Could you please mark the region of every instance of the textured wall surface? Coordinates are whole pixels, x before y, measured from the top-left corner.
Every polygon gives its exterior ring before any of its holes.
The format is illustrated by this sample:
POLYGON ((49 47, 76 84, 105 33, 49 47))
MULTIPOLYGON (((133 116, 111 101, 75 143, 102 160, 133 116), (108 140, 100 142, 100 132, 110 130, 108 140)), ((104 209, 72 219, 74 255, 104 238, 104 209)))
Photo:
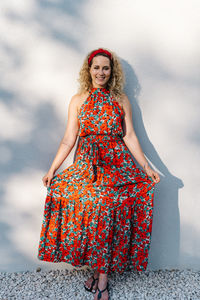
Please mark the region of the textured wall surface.
MULTIPOLYGON (((64 263, 56 264, 38 261, 37 254, 46 190, 42 183, 42 178, 49 168, 55 155, 67 123, 68 105, 72 95, 76 93, 78 72, 85 56, 90 50, 100 47, 105 47, 114 51, 120 57, 126 76, 126 92, 132 105, 134 126, 144 152, 161 177, 161 181, 156 188, 152 240, 148 268, 152 270, 156 269, 189 268, 200 269, 200 222, 199 213, 200 209, 199 184, 200 180, 199 167, 200 138, 199 131, 200 121, 199 60, 200 46, 199 41, 200 25, 198 17, 200 9, 199 0, 163 1, 101 0, 51 1, 43 0, 15 1, 7 0, 0 3, 1 16, 0 21, 0 99, 0 154, 1 173, 0 224, 0 271, 13 271, 32 270, 39 266, 46 269, 71 267, 64 263)), ((76 145, 60 169, 61 170, 73 163, 76 145)))

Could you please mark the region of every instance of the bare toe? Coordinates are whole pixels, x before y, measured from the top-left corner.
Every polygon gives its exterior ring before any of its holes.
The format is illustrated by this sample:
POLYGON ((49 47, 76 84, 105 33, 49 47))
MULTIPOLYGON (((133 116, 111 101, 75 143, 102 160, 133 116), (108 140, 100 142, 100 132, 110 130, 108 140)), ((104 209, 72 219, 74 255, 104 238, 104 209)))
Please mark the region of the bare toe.
MULTIPOLYGON (((89 289, 90 289, 93 281, 94 280, 93 277, 91 277, 85 282, 85 286, 89 289)), ((95 280, 95 282, 93 286, 92 292, 94 292, 94 294, 97 288, 98 280, 95 280)), ((94 277, 95 279, 97 278, 95 277, 94 277)))

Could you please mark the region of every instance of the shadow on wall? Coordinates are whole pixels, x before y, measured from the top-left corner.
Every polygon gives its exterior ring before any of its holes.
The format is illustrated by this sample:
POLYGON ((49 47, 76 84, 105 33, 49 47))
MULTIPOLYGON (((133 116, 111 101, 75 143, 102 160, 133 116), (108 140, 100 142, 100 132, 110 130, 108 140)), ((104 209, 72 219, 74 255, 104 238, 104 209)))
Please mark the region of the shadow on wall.
MULTIPOLYGON (((2 150, 4 148, 5 160, 2 155, 1 176, 1 198, 0 202, 1 212, 0 226, 1 230, 1 248, 0 252, 2 258, 0 266, 2 271, 7 270, 16 271, 24 269, 33 269, 36 265, 36 258, 40 227, 38 228, 36 248, 31 253, 26 249, 28 236, 35 232, 39 222, 38 217, 42 210, 30 206, 33 198, 31 194, 41 183, 41 178, 32 185, 28 192, 25 184, 29 179, 27 170, 35 171, 44 175, 57 150, 61 138, 64 132, 64 124, 56 113, 55 107, 50 103, 49 99, 37 99, 38 106, 20 99, 15 89, 4 87, 2 77, 0 96, 10 112, 9 116, 18 118, 15 109, 27 113, 29 117, 31 128, 27 139, 11 137, 0 144, 2 150), (19 207, 18 202, 22 197, 26 198, 24 204, 19 207), (20 242, 24 242, 24 248, 20 248, 20 242), (21 236, 19 242, 17 239, 17 235, 21 236), (24 228, 23 232, 19 231, 24 228)), ((145 153, 149 159, 164 175, 156 189, 152 242, 149 267, 162 268, 178 265, 179 255, 180 221, 178 206, 178 189, 183 186, 182 181, 171 174, 161 160, 149 139, 145 130, 140 109, 137 100, 140 90, 140 85, 132 67, 123 59, 122 63, 126 78, 126 85, 125 90, 132 104, 133 116, 136 132, 145 153)), ((81 13, 81 5, 85 4, 86 0, 72 1, 66 1, 62 0, 55 4, 51 1, 37 1, 36 11, 32 11, 32 15, 24 16, 8 12, 7 17, 10 25, 15 26, 18 22, 31 31, 33 24, 40 25, 40 30, 37 36, 37 44, 45 36, 53 43, 59 42, 79 53, 83 52, 84 41, 82 37, 88 28, 81 13), (75 19, 78 30, 73 29, 66 33, 65 21, 68 16, 75 19), (54 21, 59 17, 63 21, 60 26, 54 21), (79 36, 77 32, 81 32, 79 36)), ((20 70, 32 72, 32 69, 26 69, 26 60, 24 56, 23 45, 19 46, 12 44, 5 45, 1 44, 1 48, 8 54, 12 67, 8 70, 12 73, 15 69, 20 76, 20 70)), ((23 90, 25 81, 17 88, 24 95, 23 90)), ((18 135, 18 126, 14 127, 16 135, 18 135)), ((26 124, 26 120, 22 120, 22 125, 26 124)), ((3 56, 2 61, 7 61, 7 55, 5 60, 3 56)), ((54 265, 49 263, 50 268, 54 265)), ((59 264, 55 264, 56 269, 59 264)), ((40 199, 44 202, 44 198, 40 199)))
MULTIPOLYGON (((42 184, 41 178, 49 168, 51 162, 55 155, 64 131, 64 125, 52 104, 55 100, 47 99, 39 93, 30 94, 31 102, 26 88, 26 84, 33 89, 33 87, 46 88, 49 95, 48 86, 35 85, 34 77, 38 70, 42 72, 43 65, 40 60, 46 56, 42 53, 41 59, 38 55, 36 45, 52 45, 52 49, 57 43, 78 53, 83 52, 82 38, 87 27, 82 11, 87 0, 67 1, 62 0, 57 2, 36 0, 34 4, 30 3, 25 5, 25 10, 21 9, 21 3, 17 6, 7 3, 2 11, 3 28, 14 31, 14 35, 9 35, 5 29, 4 34, 7 38, 1 40, 0 47, 0 54, 6 74, 2 72, 0 87, 0 104, 3 111, 1 115, 4 132, 2 132, 0 144, 1 156, 0 160, 1 168, 0 226, 1 230, 0 238, 1 242, 0 251, 1 256, 0 271, 15 271, 30 270, 36 267, 39 262, 36 257, 42 218, 42 211, 45 198, 41 198, 40 188, 42 184), (26 38, 32 36, 31 47, 31 61, 29 64, 29 42, 26 38), (34 183, 31 174, 35 174, 34 183), (40 200, 42 203, 39 208, 40 200), (34 62, 34 66, 30 63, 34 62)), ((37 81, 42 80, 42 74, 37 81)))
POLYGON ((188 260, 190 263, 190 268, 195 269, 193 270, 199 271, 200 251, 198 242, 199 240, 199 231, 194 224, 190 224, 183 222, 182 226, 183 230, 183 235, 185 235, 185 243, 183 247, 184 251, 182 251, 181 256, 181 261, 182 269, 188 269, 188 260), (196 243, 192 243, 193 240, 197 241, 196 243))
MULTIPOLYGON (((182 180, 171 174, 160 158, 157 152, 149 139, 143 123, 141 110, 138 104, 138 98, 141 88, 137 77, 131 65, 125 60, 121 59, 122 66, 124 71, 126 80, 125 91, 131 103, 134 123, 134 127, 144 153, 153 165, 165 176, 160 176, 161 180, 155 189, 154 209, 154 213, 152 233, 151 246, 149 256, 149 261, 148 268, 156 270, 156 269, 169 268, 179 266, 179 262, 180 254, 179 250, 180 244, 180 218, 178 204, 178 189, 184 187, 182 180)), ((138 166, 136 161, 133 156, 134 160, 138 166)))
MULTIPOLYGON (((140 90, 140 86, 137 78, 131 66, 126 61, 121 61, 126 75, 126 83, 125 90, 131 102, 136 133, 141 143, 143 149, 148 158, 164 176, 156 188, 155 197, 154 218, 152 236, 152 241, 148 267, 151 269, 175 267, 179 265, 180 218, 178 207, 178 189, 183 186, 182 181, 171 174, 161 160, 149 139, 145 130, 140 109, 137 100, 140 90)), ((53 159, 63 132, 64 125, 56 114, 54 108, 50 103, 47 103, 35 108, 31 113, 33 127, 31 132, 31 136, 28 142, 21 140, 6 141, 3 146, 11 152, 11 158, 7 164, 2 165, 1 172, 2 170, 1 183, 4 184, 14 175, 21 176, 27 168, 31 167, 44 172, 49 169, 49 161, 53 159), (26 160, 23 156, 26 152, 26 160)), ((16 245, 12 240, 13 229, 18 223, 23 222, 27 227, 30 222, 35 223, 34 217, 40 212, 36 211, 30 215, 30 211, 25 214, 19 210, 17 213, 13 207, 8 208, 8 204, 4 200, 4 195, 2 192, 1 203, 1 213, 6 213, 9 220, 9 225, 5 222, 1 221, 1 256, 5 258, 1 264, 1 270, 12 270, 14 264, 16 271, 26 268, 30 269, 34 268, 35 264, 25 253, 17 250, 16 245)), ((13 101, 16 102, 18 96, 12 95, 7 92, 7 105, 12 108, 13 101)), ((2 91, 1 97, 5 97, 5 91, 2 91)), ((56 269, 59 266, 55 264, 56 269)))
MULTIPOLYGON (((41 211, 37 205, 40 195, 39 189, 42 184, 41 179, 37 183, 37 177, 35 182, 31 182, 31 175, 40 171, 45 174, 49 167, 50 162, 53 158, 56 152, 58 145, 64 126, 60 120, 51 104, 47 103, 31 110, 30 116, 33 127, 27 140, 25 139, 14 138, 0 143, 0 148, 4 150, 6 164, 3 161, 4 157, 1 157, 1 198, 0 203, 1 211, 0 224, 1 232, 0 236, 1 244, 1 249, 0 251, 2 259, 0 265, 0 271, 18 271, 34 269, 36 264, 31 257, 31 253, 28 251, 29 247, 27 243, 29 239, 35 240, 35 232, 38 222, 38 215, 42 218, 41 211), (33 195, 36 194, 37 200, 33 195), (8 152, 10 157, 6 156, 8 152), (35 189, 39 190, 36 193, 35 189)), ((16 96, 10 96, 6 106, 12 110, 15 106, 16 101, 18 101, 18 108, 20 101, 16 96)), ((20 106, 20 110, 26 110, 22 102, 20 106)), ((1 91, 0 98, 5 95, 5 91, 1 91)), ((31 252, 36 256, 37 252, 37 248, 31 252)), ((39 240, 39 229, 37 235, 39 240)))

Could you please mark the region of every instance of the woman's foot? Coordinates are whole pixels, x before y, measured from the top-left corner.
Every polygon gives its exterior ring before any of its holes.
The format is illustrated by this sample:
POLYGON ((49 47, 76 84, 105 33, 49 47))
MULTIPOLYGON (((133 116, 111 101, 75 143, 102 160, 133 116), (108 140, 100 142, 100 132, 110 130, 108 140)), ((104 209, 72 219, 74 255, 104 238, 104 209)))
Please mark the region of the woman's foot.
POLYGON ((100 273, 99 276, 98 286, 96 287, 98 287, 94 296, 94 300, 98 300, 98 295, 101 294, 101 298, 99 299, 104 300, 109 300, 109 296, 107 286, 108 288, 108 275, 103 273, 100 273))
POLYGON ((91 292, 95 293, 97 289, 98 284, 99 272, 97 271, 95 271, 93 277, 90 277, 85 283, 85 287, 89 289, 91 288, 93 282, 92 292, 91 290, 91 292), (95 281, 93 280, 96 279, 95 281))

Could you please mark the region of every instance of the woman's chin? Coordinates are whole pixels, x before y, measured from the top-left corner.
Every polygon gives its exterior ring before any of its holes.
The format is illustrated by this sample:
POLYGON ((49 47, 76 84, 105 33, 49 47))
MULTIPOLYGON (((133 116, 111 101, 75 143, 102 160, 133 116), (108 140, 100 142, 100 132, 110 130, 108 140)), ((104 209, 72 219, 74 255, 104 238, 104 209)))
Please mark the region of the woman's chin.
POLYGON ((101 86, 101 87, 105 87, 107 83, 108 82, 102 81, 96 81, 95 84, 101 86))

